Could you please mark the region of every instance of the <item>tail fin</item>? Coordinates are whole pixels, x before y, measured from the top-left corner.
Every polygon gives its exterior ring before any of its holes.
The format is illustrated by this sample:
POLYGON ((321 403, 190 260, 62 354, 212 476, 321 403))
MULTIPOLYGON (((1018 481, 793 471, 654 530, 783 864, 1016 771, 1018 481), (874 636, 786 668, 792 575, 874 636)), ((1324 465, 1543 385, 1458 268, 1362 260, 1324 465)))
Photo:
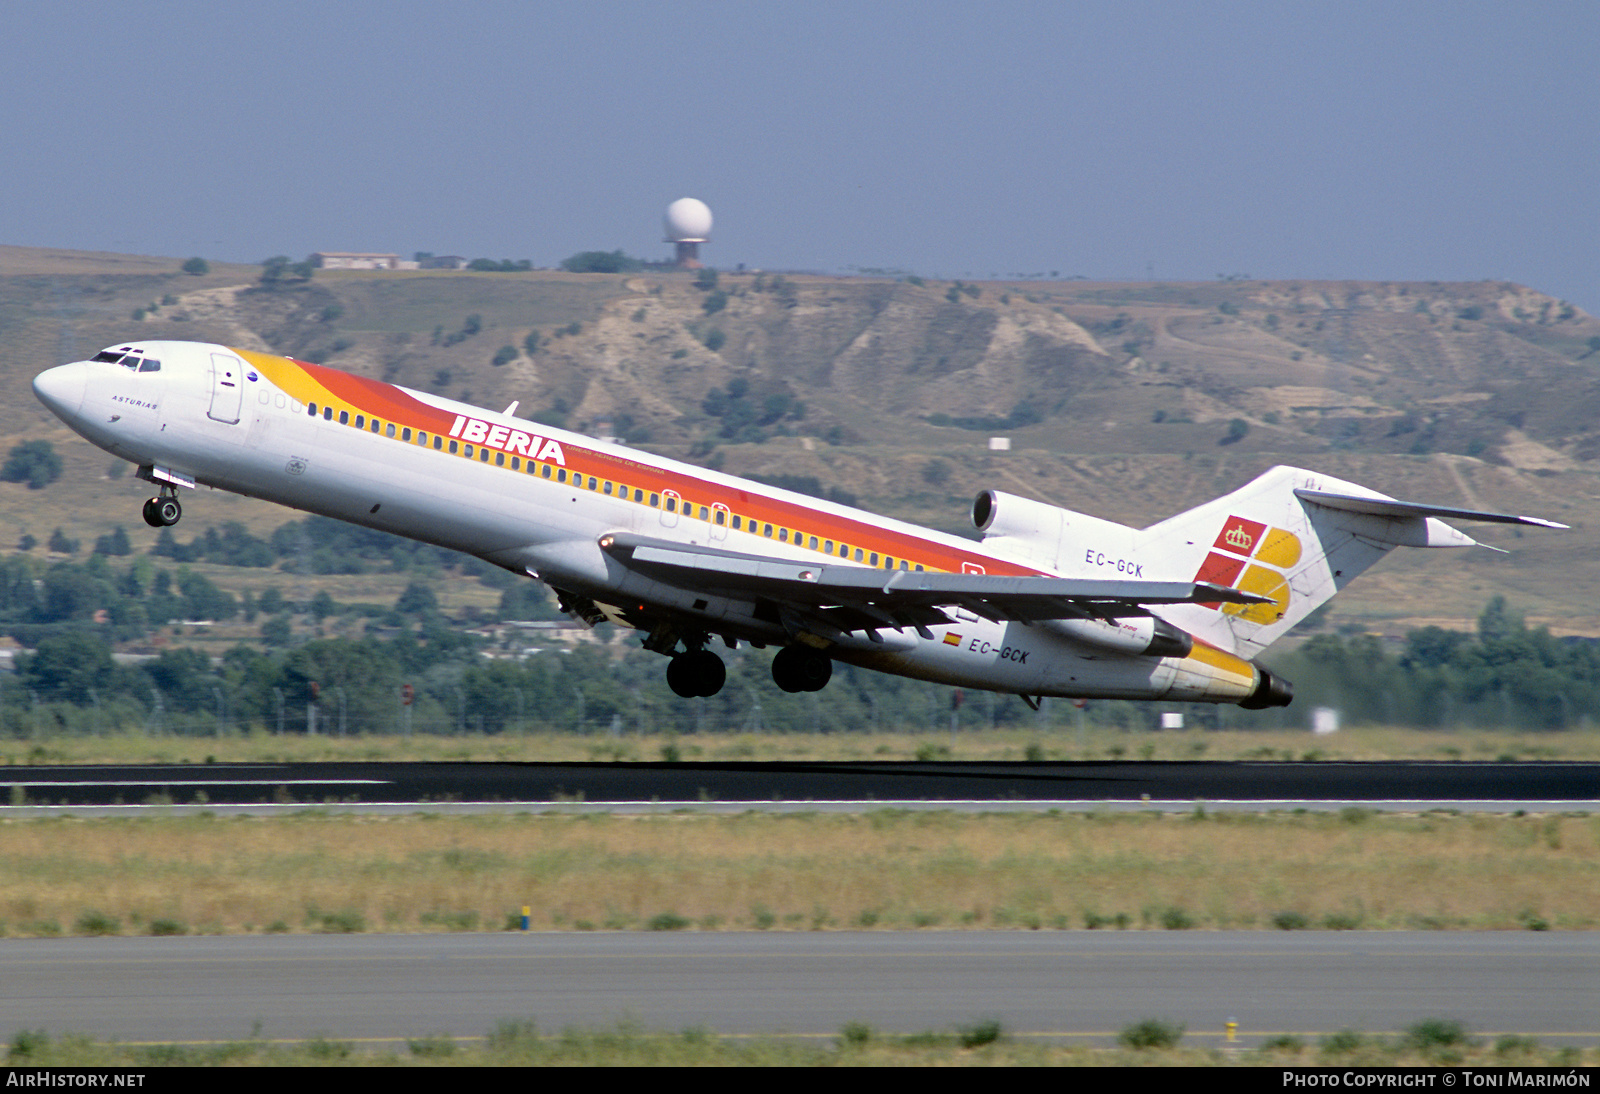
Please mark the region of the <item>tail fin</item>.
POLYGON ((1177 605, 1160 609, 1160 615, 1206 641, 1246 658, 1254 657, 1396 546, 1436 547, 1473 546, 1476 541, 1441 521, 1439 517, 1565 527, 1537 519, 1401 502, 1358 485, 1300 469, 1282 466, 1273 468, 1232 493, 1138 532, 1140 552, 1161 559, 1160 572, 1170 579, 1209 581, 1273 598, 1270 604, 1242 605, 1227 604, 1177 605))

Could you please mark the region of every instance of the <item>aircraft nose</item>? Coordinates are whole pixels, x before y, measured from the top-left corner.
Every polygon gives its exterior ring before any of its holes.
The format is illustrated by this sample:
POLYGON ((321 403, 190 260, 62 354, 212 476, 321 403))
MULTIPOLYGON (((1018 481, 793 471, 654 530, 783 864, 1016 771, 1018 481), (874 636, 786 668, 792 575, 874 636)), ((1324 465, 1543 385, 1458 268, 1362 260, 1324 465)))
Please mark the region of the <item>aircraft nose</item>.
POLYGON ((69 419, 77 415, 82 404, 87 386, 87 369, 82 363, 57 366, 37 375, 32 384, 37 397, 60 418, 69 419))

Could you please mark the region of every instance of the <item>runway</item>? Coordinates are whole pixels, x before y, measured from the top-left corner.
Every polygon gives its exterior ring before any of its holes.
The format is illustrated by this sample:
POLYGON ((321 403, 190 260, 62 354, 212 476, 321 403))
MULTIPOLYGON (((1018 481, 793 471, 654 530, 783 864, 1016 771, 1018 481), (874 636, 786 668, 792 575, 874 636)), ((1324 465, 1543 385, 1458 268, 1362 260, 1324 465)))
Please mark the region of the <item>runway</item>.
POLYGON ((1339 808, 1355 805, 1394 809, 1460 808, 1501 811, 1600 810, 1600 764, 1577 762, 1508 763, 1440 762, 931 762, 439 763, 302 763, 298 764, 76 765, 0 768, 3 814, 110 811, 154 805, 258 813, 300 808, 414 809, 645 808, 862 808, 888 805, 954 808, 1194 808, 1339 808))
POLYGON ((1393 1032, 1426 1018, 1457 1018, 1477 1034, 1520 1033, 1554 1044, 1600 1044, 1600 954, 1592 935, 1573 933, 1067 932, 603 933, 0 940, 0 1035, 25 1027, 130 1042, 330 1037, 372 1044, 425 1035, 482 1036, 500 1020, 534 1018, 542 1031, 609 1027, 624 1019, 665 1032, 701 1025, 721 1034, 836 1035, 845 1022, 860 1021, 889 1032, 936 1031, 997 1017, 1014 1036, 1109 1042, 1121 1027, 1150 1016, 1186 1025, 1186 1043, 1217 1043, 1228 1020, 1237 1020, 1244 1045, 1281 1032, 1312 1038, 1336 1031, 1393 1032))

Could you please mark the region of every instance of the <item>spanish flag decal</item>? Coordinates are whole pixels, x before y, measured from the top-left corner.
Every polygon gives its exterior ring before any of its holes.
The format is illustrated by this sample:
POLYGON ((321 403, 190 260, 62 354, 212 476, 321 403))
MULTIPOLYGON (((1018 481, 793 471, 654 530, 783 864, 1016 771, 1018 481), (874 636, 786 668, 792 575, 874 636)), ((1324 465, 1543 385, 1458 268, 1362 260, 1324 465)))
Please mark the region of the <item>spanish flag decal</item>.
POLYGON ((943 640, 945 645, 959 646, 961 641, 961 635, 955 632, 947 632, 943 640))

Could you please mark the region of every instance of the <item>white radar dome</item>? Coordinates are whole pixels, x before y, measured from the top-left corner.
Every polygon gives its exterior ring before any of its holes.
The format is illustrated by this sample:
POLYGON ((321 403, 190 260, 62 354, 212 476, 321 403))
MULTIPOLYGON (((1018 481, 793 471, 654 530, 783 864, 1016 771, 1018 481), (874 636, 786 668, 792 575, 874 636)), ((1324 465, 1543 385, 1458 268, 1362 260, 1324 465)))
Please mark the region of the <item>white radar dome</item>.
POLYGON ((704 242, 709 240, 713 222, 711 211, 706 204, 697 199, 686 197, 675 201, 668 206, 664 219, 667 241, 672 242, 704 242))

